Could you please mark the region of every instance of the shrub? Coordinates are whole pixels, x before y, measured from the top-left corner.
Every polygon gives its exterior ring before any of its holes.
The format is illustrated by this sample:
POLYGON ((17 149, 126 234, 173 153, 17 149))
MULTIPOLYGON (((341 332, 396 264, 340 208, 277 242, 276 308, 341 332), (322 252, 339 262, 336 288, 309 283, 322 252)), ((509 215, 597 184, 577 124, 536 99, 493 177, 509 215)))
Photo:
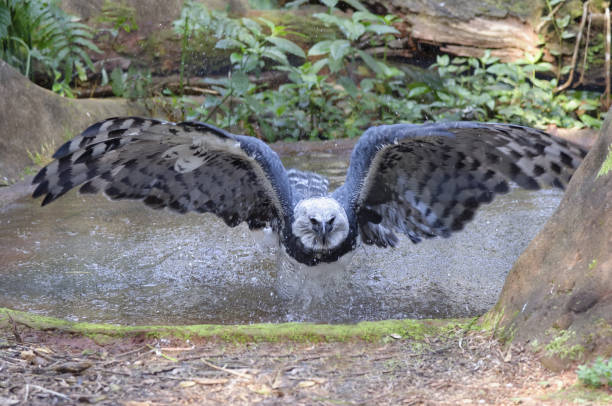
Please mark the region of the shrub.
POLYGON ((606 361, 603 357, 598 357, 591 366, 583 365, 579 366, 577 373, 579 379, 584 385, 596 388, 607 386, 608 388, 612 388, 612 357, 606 361))
POLYGON ((76 17, 68 15, 61 10, 54 1, 26 0, 0 0, 0 58, 17 68, 26 76, 41 84, 46 85, 58 93, 71 96, 70 84, 75 78, 86 79, 86 68, 94 68, 87 51, 100 52, 96 45, 92 42, 92 32, 88 27, 80 23, 76 17))

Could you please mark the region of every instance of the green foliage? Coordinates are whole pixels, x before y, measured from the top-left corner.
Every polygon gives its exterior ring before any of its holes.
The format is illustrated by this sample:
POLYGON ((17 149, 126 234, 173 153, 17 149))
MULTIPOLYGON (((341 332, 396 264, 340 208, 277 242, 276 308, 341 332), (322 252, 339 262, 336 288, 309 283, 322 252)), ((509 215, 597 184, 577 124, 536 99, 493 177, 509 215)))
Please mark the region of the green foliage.
POLYGON ((570 330, 563 330, 557 333, 553 338, 544 348, 547 354, 553 356, 557 356, 564 359, 576 360, 584 353, 584 347, 578 344, 574 345, 569 345, 568 342, 575 337, 575 332, 570 330))
POLYGON ((556 41, 556 44, 551 44, 550 49, 551 54, 557 58, 558 77, 562 74, 567 74, 570 68, 569 66, 563 66, 564 45, 566 41, 575 38, 576 34, 572 29, 571 23, 572 21, 570 13, 555 13, 558 7, 564 6, 567 0, 545 0, 546 7, 549 14, 541 19, 542 22, 549 22, 551 32, 550 36, 552 40, 556 41))
POLYGON ((277 0, 249 0, 249 6, 254 9, 265 10, 277 9, 278 8, 278 4, 277 0))
MULTIPOLYGON (((322 1, 330 11, 313 15, 324 24, 337 28, 342 37, 322 40, 314 44, 305 52, 289 38, 298 34, 264 19, 231 19, 226 13, 215 11, 209 12, 201 3, 187 2, 180 19, 174 22, 175 32, 182 37, 183 56, 194 48, 195 44, 214 38, 217 49, 227 50, 232 68, 226 78, 204 79, 203 83, 217 93, 198 105, 179 95, 174 96, 175 107, 186 118, 212 122, 227 128, 235 127, 250 134, 269 140, 351 137, 358 135, 367 127, 378 124, 432 120, 479 120, 512 122, 542 128, 552 124, 562 127, 601 126, 599 103, 595 93, 570 91, 555 95, 556 80, 542 80, 537 75, 551 72, 552 66, 541 60, 541 54, 529 57, 516 63, 502 63, 487 52, 482 58, 453 58, 443 54, 428 70, 398 68, 363 51, 363 45, 386 44, 399 33, 393 26, 394 16, 380 16, 370 13, 356 0, 349 2, 356 11, 351 14, 342 14, 336 8, 337 0, 322 1), (258 79, 262 72, 273 70, 287 73, 283 84, 273 87, 258 79)), ((181 73, 185 64, 182 58, 181 73)))
POLYGON ((94 68, 86 51, 101 52, 92 41, 93 34, 88 27, 78 22, 77 18, 66 14, 53 2, 45 2, 38 0, 2 0, 0 4, 0 58, 17 68, 26 76, 37 79, 39 83, 49 83, 53 90, 63 95, 72 96, 69 85, 75 78, 86 79, 85 68, 94 68))
POLYGON ((152 85, 152 79, 150 71, 138 69, 130 66, 127 72, 122 71, 121 69, 117 67, 111 72, 110 79, 111 86, 114 96, 128 98, 132 100, 141 99, 152 95, 151 87, 152 85))
POLYGON ((607 174, 611 171, 612 171, 612 145, 608 147, 609 151, 608 154, 599 171, 598 172, 597 177, 603 176, 607 174))
POLYGON ((563 93, 554 93, 557 83, 556 79, 550 80, 541 80, 535 75, 540 72, 549 72, 552 68, 550 64, 541 61, 542 54, 527 57, 515 63, 503 63, 486 52, 482 58, 455 58, 451 61, 446 55, 438 57, 437 63, 433 65, 442 80, 433 86, 426 84, 440 101, 432 103, 430 107, 448 108, 450 113, 431 114, 438 119, 458 119, 467 118, 481 120, 498 120, 543 128, 550 124, 562 127, 600 127, 599 102, 595 94, 583 91, 570 91, 563 93))
POLYGON ((132 7, 126 5, 121 2, 117 2, 110 0, 106 0, 102 6, 102 14, 97 18, 97 22, 101 24, 110 26, 109 32, 113 38, 117 37, 120 31, 128 33, 138 30, 138 25, 136 21, 136 10, 132 7))
POLYGON ((579 366, 577 372, 578 378, 584 385, 596 388, 607 386, 608 388, 612 388, 612 357, 607 360, 599 356, 591 366, 583 365, 579 366))

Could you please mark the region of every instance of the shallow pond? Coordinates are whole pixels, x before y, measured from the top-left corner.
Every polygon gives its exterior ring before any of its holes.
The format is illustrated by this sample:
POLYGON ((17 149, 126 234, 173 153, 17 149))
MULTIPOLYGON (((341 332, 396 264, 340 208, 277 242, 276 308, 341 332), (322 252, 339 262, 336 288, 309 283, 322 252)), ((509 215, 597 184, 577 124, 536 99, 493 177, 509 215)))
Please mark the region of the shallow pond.
MULTIPOLYGON (((128 201, 112 202, 101 196, 80 196, 73 191, 49 206, 39 207, 39 201, 26 197, 3 207, 0 215, 0 306, 78 321, 136 324, 240 323, 293 321, 350 322, 395 318, 458 317, 482 314, 494 304, 512 264, 557 206, 563 193, 551 190, 535 192, 514 189, 510 193, 483 207, 465 230, 448 239, 433 239, 414 245, 404 238, 396 249, 359 248, 352 260, 350 278, 343 292, 312 301, 306 307, 302 301, 281 299, 275 291, 276 254, 258 246, 245 224, 231 230, 213 215, 180 214, 147 209, 141 203, 128 201)), ((315 170, 330 177, 333 187, 342 182, 348 161, 348 148, 339 153, 320 148, 294 146, 282 155, 286 166, 315 170)))

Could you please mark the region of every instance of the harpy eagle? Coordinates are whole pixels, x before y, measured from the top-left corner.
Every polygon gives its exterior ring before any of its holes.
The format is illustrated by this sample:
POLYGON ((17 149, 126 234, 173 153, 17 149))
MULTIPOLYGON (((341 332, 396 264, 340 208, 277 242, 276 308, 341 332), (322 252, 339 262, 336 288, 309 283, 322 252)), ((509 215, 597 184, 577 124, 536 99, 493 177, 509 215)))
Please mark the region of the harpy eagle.
POLYGON ((270 227, 278 237, 282 258, 309 271, 323 265, 342 262, 360 243, 392 248, 398 242, 397 233, 405 234, 414 244, 425 238, 447 237, 463 228, 472 218, 480 205, 491 202, 495 196, 509 191, 509 179, 525 189, 538 189, 544 184, 563 189, 588 151, 578 145, 535 129, 516 125, 468 122, 382 125, 368 129, 355 145, 344 184, 332 192, 328 191, 328 181, 318 174, 285 169, 278 156, 267 144, 253 137, 233 134, 208 124, 197 122, 175 123, 135 117, 109 118, 96 123, 58 149, 52 163, 40 170, 32 182, 37 185, 32 197, 45 195, 42 205, 46 205, 80 184, 80 193, 103 192, 112 199, 136 199, 155 209, 167 208, 179 212, 215 213, 231 228, 245 221, 252 230, 270 227))

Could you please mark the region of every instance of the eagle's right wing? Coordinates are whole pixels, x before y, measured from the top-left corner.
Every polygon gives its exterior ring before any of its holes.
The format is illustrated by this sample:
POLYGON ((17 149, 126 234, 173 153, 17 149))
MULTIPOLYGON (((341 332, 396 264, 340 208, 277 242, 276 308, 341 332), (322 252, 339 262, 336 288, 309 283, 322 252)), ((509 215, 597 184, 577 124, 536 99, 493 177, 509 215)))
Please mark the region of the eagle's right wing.
POLYGON ((357 144, 353 152, 345 184, 333 194, 358 221, 362 241, 380 246, 394 245, 397 241, 394 231, 404 233, 414 242, 437 236, 448 237, 451 233, 461 230, 466 222, 470 221, 480 205, 491 202, 496 194, 505 193, 509 190, 507 181, 511 180, 526 189, 537 189, 546 184, 561 188, 565 186, 587 152, 579 146, 535 129, 516 125, 466 122, 448 122, 418 125, 403 124, 374 127, 366 131, 357 144))
POLYGON ((183 213, 190 211, 215 213, 230 226, 235 226, 244 221, 253 229, 270 224, 277 230, 282 229, 287 217, 291 215, 291 191, 286 171, 276 153, 261 141, 251 137, 232 134, 210 125, 196 122, 173 123, 134 117, 108 119, 93 125, 58 149, 54 156, 55 160, 39 172, 32 182, 37 185, 32 197, 46 195, 41 205, 49 203, 73 188, 82 184, 80 191, 84 193, 103 192, 112 199, 139 199, 152 208, 168 208, 183 213))

